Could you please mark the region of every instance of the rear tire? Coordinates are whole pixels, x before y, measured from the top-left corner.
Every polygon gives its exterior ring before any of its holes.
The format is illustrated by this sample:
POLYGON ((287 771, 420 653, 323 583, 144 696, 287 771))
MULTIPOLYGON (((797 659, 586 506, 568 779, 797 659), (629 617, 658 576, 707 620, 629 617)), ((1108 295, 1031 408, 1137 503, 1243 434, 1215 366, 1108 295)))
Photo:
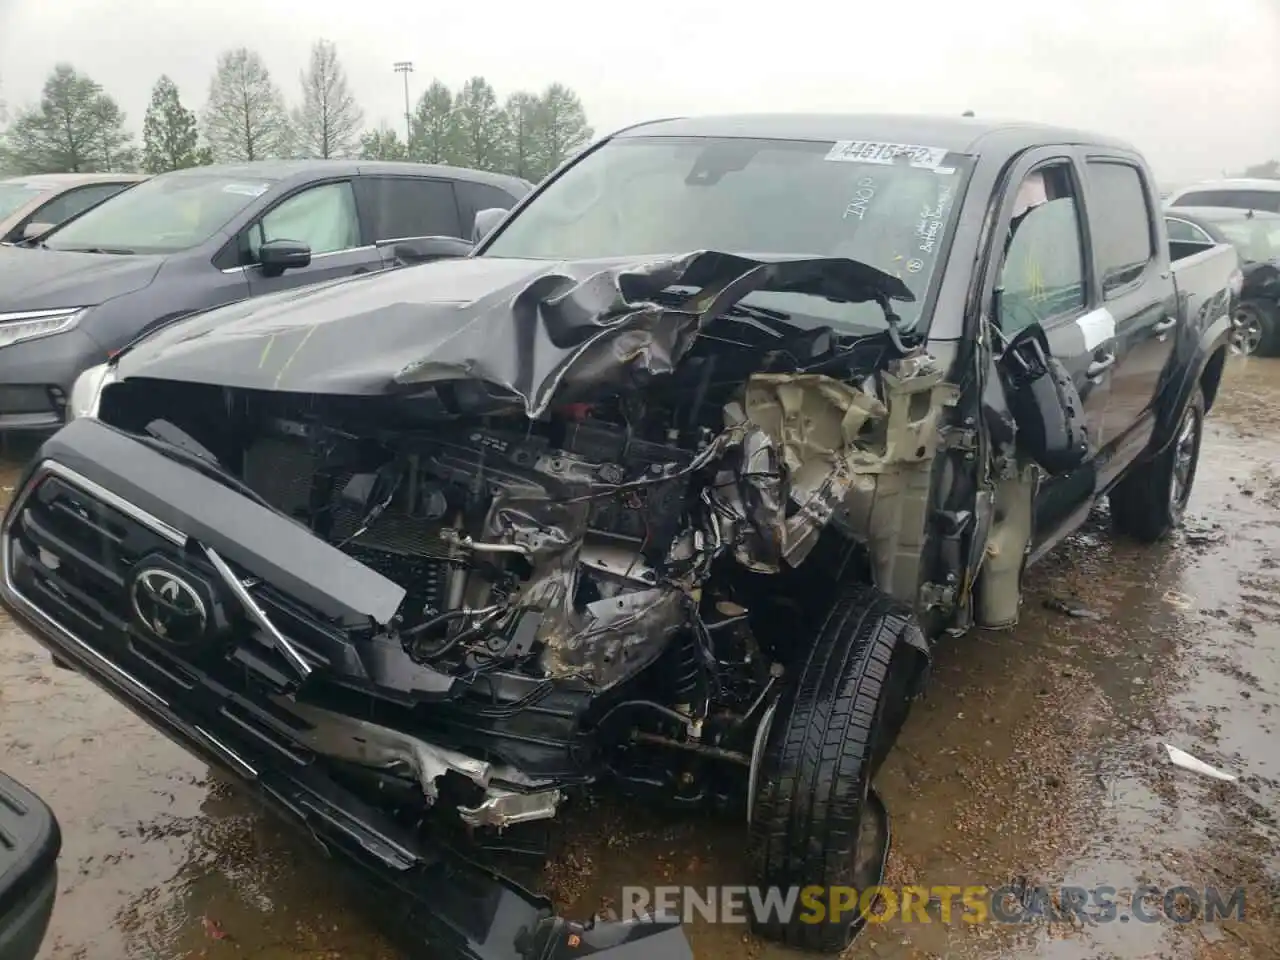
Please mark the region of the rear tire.
MULTIPOLYGON (((882 825, 887 845, 887 820, 877 826, 868 813, 869 784, 900 732, 925 650, 922 634, 909 608, 870 586, 858 584, 847 589, 833 606, 795 682, 783 696, 765 742, 751 822, 752 883, 764 888, 777 887, 785 900, 792 888, 823 887, 822 902, 830 906, 829 887, 853 887, 860 893, 881 880, 884 850, 877 845, 874 828, 882 825)), ((846 948, 859 927, 856 909, 834 924, 825 914, 821 923, 802 922, 803 906, 798 903, 790 918, 752 918, 760 935, 796 948, 835 953, 846 948)))
POLYGON ((1231 342, 1233 349, 1244 355, 1275 356, 1280 353, 1280 304, 1257 300, 1244 300, 1238 306, 1234 317, 1236 326, 1231 342))
POLYGON ((1197 387, 1186 405, 1173 440, 1158 456, 1136 468, 1113 489, 1109 496, 1113 528, 1117 533, 1145 543, 1153 543, 1163 539, 1180 523, 1193 487, 1202 442, 1205 408, 1203 392, 1197 387))

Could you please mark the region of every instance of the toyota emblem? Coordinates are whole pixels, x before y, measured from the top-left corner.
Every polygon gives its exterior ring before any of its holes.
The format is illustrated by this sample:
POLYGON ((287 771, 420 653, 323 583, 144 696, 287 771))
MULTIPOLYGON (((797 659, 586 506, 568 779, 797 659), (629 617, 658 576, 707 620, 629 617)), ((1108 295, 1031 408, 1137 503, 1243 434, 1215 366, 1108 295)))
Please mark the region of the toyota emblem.
POLYGON ((131 591, 132 606, 140 624, 156 638, 179 645, 191 644, 205 636, 208 625, 208 613, 203 599, 195 587, 169 570, 151 567, 141 570, 134 578, 131 591))

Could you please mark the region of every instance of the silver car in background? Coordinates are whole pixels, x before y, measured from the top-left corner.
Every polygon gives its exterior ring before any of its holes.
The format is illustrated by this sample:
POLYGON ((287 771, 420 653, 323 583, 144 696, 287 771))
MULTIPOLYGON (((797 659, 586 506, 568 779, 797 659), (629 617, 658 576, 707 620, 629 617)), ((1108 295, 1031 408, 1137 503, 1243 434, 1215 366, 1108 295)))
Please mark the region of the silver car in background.
POLYGON ((26 238, 40 235, 145 178, 145 175, 121 173, 63 173, 11 177, 0 179, 0 243, 16 243, 26 238))

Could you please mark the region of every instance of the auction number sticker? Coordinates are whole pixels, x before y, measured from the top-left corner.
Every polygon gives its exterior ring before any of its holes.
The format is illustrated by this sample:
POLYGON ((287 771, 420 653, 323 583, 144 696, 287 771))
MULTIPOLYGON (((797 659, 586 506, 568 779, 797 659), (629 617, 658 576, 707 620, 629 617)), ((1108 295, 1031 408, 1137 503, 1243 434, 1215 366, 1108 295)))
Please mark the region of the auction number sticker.
POLYGON ((269 188, 269 184, 263 183, 228 183, 222 187, 222 192, 232 194, 256 198, 266 193, 269 188))
POLYGON ((948 151, 944 148, 908 144, 855 140, 843 140, 835 142, 825 158, 827 161, 868 163, 886 165, 891 165, 905 160, 911 167, 949 172, 940 169, 948 151))

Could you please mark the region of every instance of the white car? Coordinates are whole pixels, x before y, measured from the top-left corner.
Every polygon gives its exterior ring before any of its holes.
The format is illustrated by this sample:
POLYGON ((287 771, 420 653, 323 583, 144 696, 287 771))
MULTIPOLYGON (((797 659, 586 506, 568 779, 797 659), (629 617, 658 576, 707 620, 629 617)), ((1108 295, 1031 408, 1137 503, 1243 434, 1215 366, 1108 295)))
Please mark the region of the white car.
POLYGON ((1247 178, 1206 181, 1181 187, 1171 193, 1165 200, 1166 207, 1223 207, 1280 212, 1280 179, 1247 178))

